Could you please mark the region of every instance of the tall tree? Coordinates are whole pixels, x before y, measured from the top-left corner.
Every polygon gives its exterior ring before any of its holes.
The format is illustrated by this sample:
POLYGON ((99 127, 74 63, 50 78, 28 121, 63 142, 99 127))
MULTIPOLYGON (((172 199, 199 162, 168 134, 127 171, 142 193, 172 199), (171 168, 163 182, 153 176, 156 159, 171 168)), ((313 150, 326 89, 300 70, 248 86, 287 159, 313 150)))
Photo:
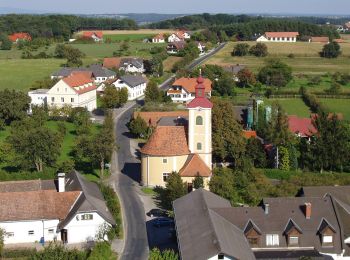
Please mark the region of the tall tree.
POLYGON ((292 79, 292 70, 289 66, 278 59, 268 59, 265 66, 261 68, 258 74, 258 78, 260 82, 269 86, 282 87, 286 86, 292 79))
POLYGON ((325 45, 324 44, 322 51, 320 52, 320 56, 326 58, 337 58, 341 53, 340 45, 336 42, 331 42, 325 45))
POLYGON ((166 191, 165 196, 166 194, 165 206, 169 209, 173 208, 172 207, 172 202, 177 199, 185 195, 186 195, 187 191, 186 186, 183 182, 180 175, 176 172, 172 172, 169 176, 166 182, 166 191))
POLYGON ((6 34, 0 34, 0 49, 3 50, 11 50, 12 46, 12 42, 11 42, 6 34))
POLYGON ((268 49, 266 45, 267 44, 261 43, 257 43, 257 44, 253 46, 249 49, 249 53, 257 57, 264 57, 268 55, 268 49))
POLYGON ((147 86, 145 92, 145 102, 161 102, 162 100, 162 93, 160 89, 158 87, 156 82, 154 81, 150 81, 147 86))
POLYGON ((116 108, 120 107, 126 103, 128 99, 128 92, 126 88, 118 89, 117 89, 112 85, 107 85, 104 90, 104 93, 102 97, 101 98, 103 108, 116 108))
POLYGON ((0 119, 3 119, 8 126, 12 121, 19 120, 25 117, 29 108, 30 98, 26 93, 19 91, 5 89, 5 90, 0 91, 0 119))
POLYGON ((235 45, 231 54, 233 56, 246 56, 249 52, 249 45, 246 43, 239 43, 235 45))

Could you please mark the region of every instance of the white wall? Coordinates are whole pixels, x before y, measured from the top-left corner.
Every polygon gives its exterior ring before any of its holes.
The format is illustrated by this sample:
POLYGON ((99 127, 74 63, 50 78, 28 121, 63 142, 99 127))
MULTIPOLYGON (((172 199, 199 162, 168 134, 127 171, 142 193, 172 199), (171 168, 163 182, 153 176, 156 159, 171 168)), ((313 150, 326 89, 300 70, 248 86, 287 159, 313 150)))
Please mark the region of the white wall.
POLYGON ((0 227, 4 229, 7 233, 9 232, 13 232, 13 236, 5 236, 4 244, 25 243, 29 243, 40 242, 41 237, 44 237, 45 241, 53 241, 56 236, 59 241, 61 238, 60 233, 56 233, 59 220, 46 220, 40 221, 42 220, 27 221, 5 222, 0 222, 0 227), (34 231, 34 235, 29 235, 28 232, 30 231, 34 231), (53 232, 49 232, 49 229, 53 229, 53 232))
MULTIPOLYGON (((218 255, 216 255, 210 258, 207 259, 209 260, 218 260, 218 258, 219 260, 218 255)), ((229 257, 224 255, 224 258, 222 259, 227 260, 233 260, 233 258, 229 257)))
POLYGON ((131 87, 124 82, 120 80, 118 80, 112 84, 118 89, 125 88, 128 90, 128 100, 135 100, 135 99, 140 97, 143 96, 146 88, 146 83, 144 83, 134 87, 131 87))
POLYGON ((104 224, 108 224, 109 225, 98 213, 94 212, 95 213, 81 213, 76 215, 63 229, 67 229, 68 241, 68 243, 78 243, 85 242, 90 240, 94 240, 96 235, 104 224), (81 220, 81 216, 85 214, 93 214, 93 219, 91 220, 81 220))

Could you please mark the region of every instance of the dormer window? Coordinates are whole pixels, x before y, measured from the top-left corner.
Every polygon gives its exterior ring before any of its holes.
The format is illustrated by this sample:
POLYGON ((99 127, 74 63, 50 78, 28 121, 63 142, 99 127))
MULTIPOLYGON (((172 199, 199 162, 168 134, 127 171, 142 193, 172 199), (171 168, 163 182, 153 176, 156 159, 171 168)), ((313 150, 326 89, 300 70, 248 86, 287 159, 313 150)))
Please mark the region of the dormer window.
POLYGON ((292 247, 296 247, 299 246, 299 242, 302 231, 300 227, 291 219, 290 219, 285 229, 285 233, 287 241, 288 246, 292 247))
POLYGON ((249 220, 244 230, 244 233, 249 243, 252 248, 256 248, 259 247, 260 242, 261 232, 259 228, 254 224, 252 220, 249 220))
POLYGON ((335 244, 333 242, 334 240, 334 236, 336 232, 336 231, 332 225, 325 219, 322 219, 322 220, 319 227, 319 233, 321 241, 323 247, 331 247, 335 244))

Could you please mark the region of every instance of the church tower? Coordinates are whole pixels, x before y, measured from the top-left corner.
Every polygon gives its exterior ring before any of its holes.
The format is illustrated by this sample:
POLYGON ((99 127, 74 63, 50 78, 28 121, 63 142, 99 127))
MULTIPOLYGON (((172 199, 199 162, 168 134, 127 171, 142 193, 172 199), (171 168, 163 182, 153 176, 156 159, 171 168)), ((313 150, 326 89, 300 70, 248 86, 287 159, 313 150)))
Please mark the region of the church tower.
POLYGON ((188 134, 188 143, 190 152, 193 153, 198 154, 210 169, 212 169, 212 110, 213 104, 206 98, 204 82, 202 76, 199 76, 197 80, 197 85, 195 88, 195 97, 187 106, 189 111, 188 134))

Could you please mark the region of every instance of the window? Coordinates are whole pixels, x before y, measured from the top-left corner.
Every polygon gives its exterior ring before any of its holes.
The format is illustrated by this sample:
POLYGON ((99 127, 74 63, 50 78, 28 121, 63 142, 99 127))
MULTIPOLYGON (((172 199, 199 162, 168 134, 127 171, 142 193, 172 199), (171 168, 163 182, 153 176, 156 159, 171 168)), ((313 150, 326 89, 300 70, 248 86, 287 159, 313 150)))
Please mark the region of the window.
POLYGON ((51 97, 51 101, 54 102, 55 100, 55 98, 53 97, 51 97))
POLYGON ((32 236, 33 234, 34 236, 34 230, 30 230, 29 232, 28 230, 28 235, 32 236))
POLYGON ((93 218, 93 214, 85 214, 81 215, 81 220, 92 220, 93 218))
POLYGON ((196 119, 196 125, 203 125, 203 118, 201 116, 197 116, 196 119))
POLYGON ((163 164, 166 164, 168 162, 167 158, 163 158, 162 160, 163 164))
POLYGON ((54 233, 54 229, 48 229, 48 232, 49 234, 53 234, 54 233))
POLYGON ((278 246, 279 244, 279 238, 278 234, 267 234, 266 237, 266 245, 269 246, 278 246))
POLYGON ((166 182, 169 176, 169 173, 163 173, 163 181, 166 182))
POLYGON ((258 246, 258 240, 259 242, 258 237, 248 237, 247 239, 250 245, 250 246, 254 247, 258 246))
POLYGON ((329 235, 323 235, 322 242, 325 244, 329 244, 333 243, 333 236, 329 235))
POLYGON ((9 237, 14 237, 14 232, 6 232, 6 236, 9 237))
POLYGON ((64 102, 64 97, 61 97, 61 102, 64 102))
POLYGON ((197 143, 197 150, 202 150, 202 144, 201 143, 197 143))
POLYGON ((202 90, 198 90, 198 96, 201 97, 202 95, 202 90))
POLYGON ((67 88, 65 88, 65 92, 67 92, 67 88))
POLYGON ((218 254, 218 259, 224 259, 224 254, 218 254))
POLYGON ((289 245, 293 246, 294 245, 298 245, 299 243, 299 237, 297 236, 289 236, 289 245))
POLYGON ((71 98, 71 102, 73 103, 74 102, 74 98, 71 98))
POLYGON ((59 88, 57 88, 57 92, 59 92, 59 88))

